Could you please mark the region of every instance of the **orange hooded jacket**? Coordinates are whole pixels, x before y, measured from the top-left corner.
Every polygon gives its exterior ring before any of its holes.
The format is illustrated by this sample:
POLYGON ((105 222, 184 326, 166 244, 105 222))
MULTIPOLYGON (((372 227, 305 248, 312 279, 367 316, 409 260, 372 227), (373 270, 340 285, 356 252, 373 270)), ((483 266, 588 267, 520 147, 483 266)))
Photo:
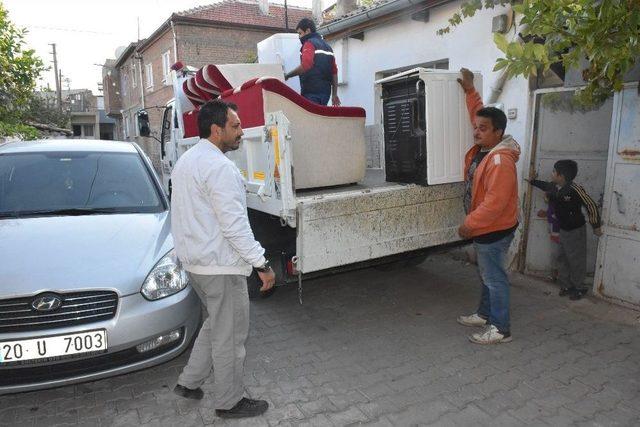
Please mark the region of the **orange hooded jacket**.
MULTIPOLYGON (((519 212, 517 174, 516 166, 520 153, 520 148, 516 141, 509 135, 505 135, 500 143, 490 150, 477 167, 474 174, 471 195, 471 208, 464 221, 464 225, 470 230, 471 238, 497 231, 506 230, 515 226, 518 222, 519 212)), ((475 89, 466 93, 466 102, 472 125, 475 125, 476 113, 484 106, 480 97, 475 89)), ((474 145, 466 154, 464 176, 467 180, 467 172, 476 153, 480 150, 480 146, 474 145)))

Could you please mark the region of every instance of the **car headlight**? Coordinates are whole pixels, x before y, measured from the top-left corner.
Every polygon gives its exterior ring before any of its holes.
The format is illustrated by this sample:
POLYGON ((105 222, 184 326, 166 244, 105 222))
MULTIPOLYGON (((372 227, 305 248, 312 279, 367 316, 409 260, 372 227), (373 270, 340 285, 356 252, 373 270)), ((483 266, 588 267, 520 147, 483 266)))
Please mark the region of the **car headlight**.
POLYGON ((149 300, 157 300, 174 294, 184 289, 188 283, 188 277, 187 272, 183 269, 179 260, 178 260, 174 250, 171 250, 168 254, 163 257, 154 267, 149 274, 142 285, 141 292, 144 297, 149 300))

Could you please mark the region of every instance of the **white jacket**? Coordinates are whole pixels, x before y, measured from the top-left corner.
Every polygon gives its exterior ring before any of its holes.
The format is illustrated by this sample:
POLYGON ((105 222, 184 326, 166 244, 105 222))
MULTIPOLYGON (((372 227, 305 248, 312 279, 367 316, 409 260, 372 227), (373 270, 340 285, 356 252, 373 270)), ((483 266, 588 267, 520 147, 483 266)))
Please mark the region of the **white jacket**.
POLYGON ((186 270, 195 274, 210 275, 251 275, 252 267, 259 267, 265 263, 264 249, 255 239, 248 220, 244 179, 238 169, 212 142, 202 138, 198 143, 181 156, 174 168, 171 176, 172 184, 171 225, 177 255, 186 270))

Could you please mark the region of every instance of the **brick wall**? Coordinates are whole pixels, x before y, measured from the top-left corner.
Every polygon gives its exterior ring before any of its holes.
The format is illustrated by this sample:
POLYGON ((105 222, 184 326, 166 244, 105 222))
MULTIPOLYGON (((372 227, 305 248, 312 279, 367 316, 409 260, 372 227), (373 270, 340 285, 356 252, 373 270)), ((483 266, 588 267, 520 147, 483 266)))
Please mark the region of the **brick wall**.
MULTIPOLYGON (((162 57, 166 52, 169 52, 169 66, 175 62, 172 31, 168 30, 140 53, 142 57, 142 65, 145 99, 145 108, 149 115, 149 123, 152 135, 156 138, 160 139, 162 127, 163 108, 173 97, 173 92, 168 71, 166 71, 167 78, 165 81, 165 72, 162 57), (148 79, 148 65, 151 64, 152 86, 149 88, 148 79)), ((150 158, 156 170, 160 172, 160 144, 156 139, 150 138, 142 138, 141 146, 150 158)))
POLYGON ((119 69, 120 81, 120 93, 123 110, 134 105, 141 105, 141 98, 139 76, 137 69, 137 61, 132 54, 121 66, 119 69))
POLYGON ((104 106, 105 110, 108 115, 119 115, 122 108, 122 101, 120 95, 121 90, 120 87, 120 77, 119 70, 115 68, 115 60, 106 60, 102 73, 103 75, 103 84, 104 106))
POLYGON ((181 24, 177 26, 178 48, 179 59, 192 66, 199 68, 210 63, 222 64, 251 62, 257 58, 257 43, 273 34, 275 32, 255 30, 207 27, 181 24))
POLYGON ((138 69, 139 65, 134 53, 132 53, 120 66, 117 71, 119 79, 119 92, 121 103, 122 117, 117 119, 118 123, 117 127, 119 130, 114 137, 119 140, 140 142, 140 138, 135 135, 137 135, 136 122, 136 112, 142 108, 140 78, 138 69), (128 123, 128 134, 125 133, 125 123, 128 123))

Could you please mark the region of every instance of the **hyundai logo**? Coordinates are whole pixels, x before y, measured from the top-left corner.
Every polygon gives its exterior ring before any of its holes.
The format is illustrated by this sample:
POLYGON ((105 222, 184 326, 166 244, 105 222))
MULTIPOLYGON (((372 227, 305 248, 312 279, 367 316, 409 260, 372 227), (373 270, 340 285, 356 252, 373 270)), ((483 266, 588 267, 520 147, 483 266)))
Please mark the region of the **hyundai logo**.
POLYGON ((46 294, 35 298, 31 303, 31 307, 35 310, 41 312, 46 312, 53 311, 59 308, 62 303, 62 298, 54 294, 46 294))

